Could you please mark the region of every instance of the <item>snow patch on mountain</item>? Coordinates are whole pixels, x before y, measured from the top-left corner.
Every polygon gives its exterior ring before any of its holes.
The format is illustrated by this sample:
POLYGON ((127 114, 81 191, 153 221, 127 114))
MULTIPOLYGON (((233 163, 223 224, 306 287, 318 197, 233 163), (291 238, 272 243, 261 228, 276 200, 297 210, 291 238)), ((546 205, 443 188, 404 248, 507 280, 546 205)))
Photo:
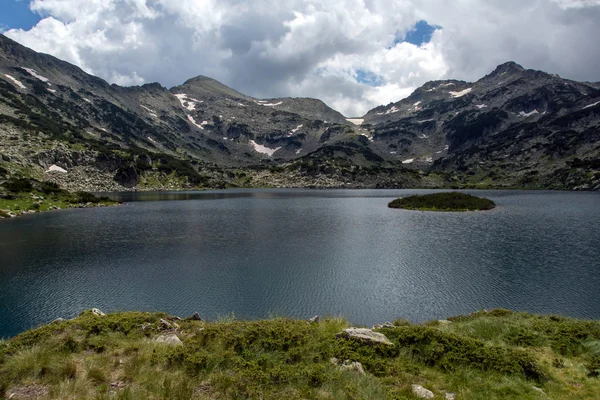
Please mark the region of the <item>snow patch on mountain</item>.
POLYGON ((355 125, 360 126, 364 121, 364 119, 356 118, 349 118, 345 120, 347 120, 355 125))
POLYGON ((291 136, 296 133, 299 129, 303 127, 303 125, 298 125, 296 128, 292 129, 290 133, 289 132, 288 136, 291 136))
POLYGON ((592 104, 587 105, 581 109, 585 109, 589 108, 594 107, 599 104, 600 104, 600 101, 597 102, 592 104))
POLYGON ((448 83, 444 84, 440 84, 440 85, 426 91, 428 92, 432 92, 444 87, 454 86, 456 84, 452 83, 448 83))
POLYGON ((278 147, 274 149, 269 148, 265 146, 261 145, 257 143, 253 140, 249 140, 250 144, 254 147, 254 150, 262 154, 267 154, 265 155, 271 156, 277 151, 282 147, 278 147))
POLYGON ((51 83, 49 81, 49 79, 39 74, 36 70, 28 68, 22 67, 20 67, 34 77, 43 82, 48 84, 50 87, 51 83))
POLYGON ((519 114, 518 115, 522 117, 529 117, 536 114, 540 114, 539 113, 537 109, 535 109, 532 111, 527 113, 523 111, 519 112, 519 114))
POLYGON ((204 130, 204 128, 203 126, 208 124, 208 122, 207 121, 203 121, 199 124, 195 121, 194 117, 190 115, 187 116, 187 117, 190 122, 194 125, 200 129, 204 130))
POLYGON ((44 171, 47 173, 52 172, 67 173, 67 170, 64 169, 58 166, 53 164, 54 165, 51 165, 47 171, 44 171))
POLYGON ((280 105, 284 102, 281 101, 280 102, 274 103, 260 103, 261 105, 271 107, 280 105))
POLYGON ((22 83, 15 78, 10 75, 6 74, 4 74, 8 79, 12 81, 15 85, 22 89, 27 89, 27 87, 22 83))
POLYGON ((413 104, 413 107, 408 111, 413 111, 415 112, 421 110, 422 108, 418 106, 422 103, 421 101, 417 101, 417 102, 413 104))
POLYGON ((452 97, 457 98, 464 96, 468 94, 472 91, 472 88, 468 88, 461 91, 456 92, 450 91, 449 93, 452 97))
POLYGON ((196 104, 199 104, 204 102, 193 98, 188 98, 187 94, 180 93, 182 94, 175 94, 175 97, 177 97, 181 104, 183 108, 185 108, 189 111, 194 111, 196 107, 196 104))

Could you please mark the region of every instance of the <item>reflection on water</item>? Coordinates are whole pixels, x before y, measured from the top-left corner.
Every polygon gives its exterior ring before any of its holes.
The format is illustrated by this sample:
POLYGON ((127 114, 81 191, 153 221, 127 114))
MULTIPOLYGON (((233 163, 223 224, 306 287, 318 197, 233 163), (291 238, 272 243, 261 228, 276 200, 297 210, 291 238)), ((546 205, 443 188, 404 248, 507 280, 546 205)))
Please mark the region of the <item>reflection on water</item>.
POLYGON ((421 190, 236 190, 232 191, 128 193, 110 194, 113 198, 128 202, 124 207, 69 210, 36 215, 0 222, 0 336, 7 336, 59 317, 70 318, 86 307, 98 307, 106 311, 131 310, 159 310, 186 316, 196 311, 209 320, 233 312, 239 318, 263 318, 273 313, 305 318, 314 315, 342 315, 359 324, 371 324, 399 318, 421 321, 495 307, 600 318, 600 306, 596 298, 600 280, 600 195, 596 193, 572 193, 497 191, 476 193, 493 199, 499 206, 490 212, 462 213, 431 213, 388 209, 386 203, 398 196, 429 191, 421 190))

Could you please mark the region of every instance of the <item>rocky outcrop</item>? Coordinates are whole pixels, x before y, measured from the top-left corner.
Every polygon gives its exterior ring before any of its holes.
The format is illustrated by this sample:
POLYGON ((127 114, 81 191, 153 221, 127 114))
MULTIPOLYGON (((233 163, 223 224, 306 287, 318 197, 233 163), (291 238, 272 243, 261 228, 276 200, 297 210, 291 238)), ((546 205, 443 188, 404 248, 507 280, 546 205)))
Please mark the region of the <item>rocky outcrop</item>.
POLYGON ((370 344, 381 344, 393 346, 393 344, 384 334, 377 332, 372 331, 371 329, 365 328, 348 328, 337 334, 336 337, 357 340, 370 344))
POLYGON ((435 398, 435 396, 433 392, 419 385, 413 384, 411 387, 412 391, 414 395, 420 398, 427 399, 431 399, 435 398))
POLYGON ((136 186, 139 182, 139 175, 137 170, 134 165, 131 163, 127 165, 118 169, 113 179, 122 186, 128 188, 132 188, 136 186))
POLYGON ((106 315, 102 311, 97 308, 92 308, 91 311, 92 314, 100 317, 104 317, 106 315))
POLYGON ((191 320, 200 321, 201 321, 201 318, 198 312, 194 312, 190 318, 191 320))
POLYGON ((155 338, 155 342, 171 346, 183 346, 183 343, 176 334, 163 334, 155 338))

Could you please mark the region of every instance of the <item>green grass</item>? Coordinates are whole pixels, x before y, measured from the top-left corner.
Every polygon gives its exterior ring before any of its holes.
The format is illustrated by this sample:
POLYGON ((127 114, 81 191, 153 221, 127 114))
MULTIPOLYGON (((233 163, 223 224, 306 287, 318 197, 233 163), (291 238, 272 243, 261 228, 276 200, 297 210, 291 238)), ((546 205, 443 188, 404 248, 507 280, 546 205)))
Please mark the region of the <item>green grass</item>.
POLYGON ((429 211, 464 211, 489 210, 495 207, 495 203, 488 199, 478 197, 463 193, 455 192, 445 192, 441 193, 436 193, 432 194, 411 196, 394 200, 387 205, 391 208, 399 208, 412 210, 429 211))
POLYGON ((395 345, 371 345, 335 336, 350 324, 342 318, 323 318, 318 324, 278 317, 259 321, 240 321, 231 316, 215 322, 184 320, 179 322, 163 313, 120 313, 97 317, 89 311, 70 321, 57 322, 28 331, 0 343, 0 398, 20 388, 37 385, 48 388, 51 399, 323 399, 416 399, 411 390, 411 384, 419 384, 433 391, 437 398, 444 398, 444 392, 453 392, 460 399, 600 399, 600 380, 596 373, 600 367, 600 322, 493 310, 450 319, 451 324, 441 324, 436 321, 419 325, 398 321, 394 326, 380 329, 395 345), (170 319, 180 325, 176 333, 185 345, 178 347, 171 347, 152 340, 161 333, 160 318, 170 319), (341 370, 330 362, 331 357, 361 362, 367 375, 341 370))
POLYGON ((22 214, 26 212, 40 212, 49 210, 79 207, 90 204, 96 206, 100 205, 105 206, 118 204, 106 198, 99 198, 87 192, 78 192, 74 193, 61 189, 55 184, 48 182, 42 182, 32 179, 20 179, 12 178, 5 182, 2 187, 4 195, 0 197, 0 218, 8 218, 11 214, 16 215, 22 214))

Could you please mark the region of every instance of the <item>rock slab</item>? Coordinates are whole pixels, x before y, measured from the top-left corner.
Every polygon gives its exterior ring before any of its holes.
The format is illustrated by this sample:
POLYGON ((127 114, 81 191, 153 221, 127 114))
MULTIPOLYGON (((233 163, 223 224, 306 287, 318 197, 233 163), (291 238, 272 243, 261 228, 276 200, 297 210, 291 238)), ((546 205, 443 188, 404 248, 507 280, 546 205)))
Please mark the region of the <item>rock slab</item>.
POLYGON ((435 397, 432 391, 429 390, 419 385, 413 384, 411 388, 413 393, 416 396, 420 398, 427 399, 432 399, 435 397))
POLYGON ((177 335, 173 334, 168 334, 166 335, 161 335, 159 336, 154 340, 158 343, 162 343, 167 345, 176 346, 183 346, 183 342, 179 339, 177 335))
POLYGON ((367 343, 373 344, 377 344, 394 345, 384 334, 377 332, 372 331, 371 329, 365 328, 348 328, 337 334, 336 337, 343 337, 353 339, 360 340, 367 343))

